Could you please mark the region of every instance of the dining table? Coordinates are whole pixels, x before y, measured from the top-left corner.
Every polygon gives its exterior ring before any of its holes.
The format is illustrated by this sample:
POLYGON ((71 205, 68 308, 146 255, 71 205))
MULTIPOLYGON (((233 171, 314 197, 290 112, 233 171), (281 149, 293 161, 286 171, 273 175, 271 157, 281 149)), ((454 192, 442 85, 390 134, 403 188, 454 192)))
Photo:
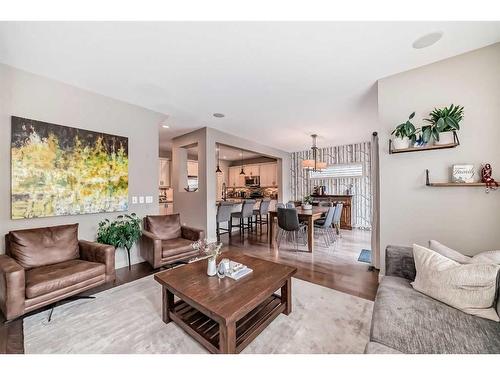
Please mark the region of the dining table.
MULTIPOLYGON (((296 207, 297 212, 299 219, 299 221, 307 223, 307 244, 309 252, 313 252, 314 248, 314 221, 320 219, 324 214, 328 212, 329 207, 317 206, 313 206, 312 209, 304 209, 301 207, 296 207)), ((269 211, 270 224, 269 227, 269 241, 270 245, 274 245, 276 238, 276 234, 275 225, 277 225, 275 218, 277 218, 277 208, 269 211)))

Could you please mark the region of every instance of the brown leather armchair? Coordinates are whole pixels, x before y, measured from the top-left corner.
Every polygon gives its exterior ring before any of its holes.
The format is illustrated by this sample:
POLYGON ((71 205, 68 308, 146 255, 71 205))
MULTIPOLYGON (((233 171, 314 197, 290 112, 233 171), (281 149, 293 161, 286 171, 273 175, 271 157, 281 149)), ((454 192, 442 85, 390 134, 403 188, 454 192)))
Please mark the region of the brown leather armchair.
POLYGON ((6 235, 6 255, 0 255, 0 308, 7 320, 11 320, 36 309, 56 302, 115 279, 115 247, 86 241, 78 240, 78 224, 12 231, 6 235))
POLYGON ((181 225, 180 214, 172 214, 170 215, 162 215, 146 216, 143 220, 143 228, 140 248, 141 256, 149 262, 154 269, 159 268, 165 265, 184 260, 197 256, 199 252, 191 247, 194 242, 204 238, 204 232, 203 230, 181 225))

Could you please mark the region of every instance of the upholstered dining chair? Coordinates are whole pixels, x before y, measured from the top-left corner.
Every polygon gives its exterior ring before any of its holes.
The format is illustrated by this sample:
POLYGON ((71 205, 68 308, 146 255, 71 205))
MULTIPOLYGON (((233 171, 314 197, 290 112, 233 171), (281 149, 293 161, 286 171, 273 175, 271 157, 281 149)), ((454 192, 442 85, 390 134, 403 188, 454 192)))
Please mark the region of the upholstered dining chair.
POLYGON ((306 226, 299 222, 298 214, 296 208, 281 208, 281 207, 277 209, 278 228, 277 241, 278 250, 279 248, 283 237, 294 242, 296 250, 298 252, 298 242, 299 238, 303 238, 303 243, 305 246, 306 242, 305 230, 306 226))
POLYGON ((314 223, 315 233, 318 233, 323 239, 325 243, 326 247, 329 247, 331 243, 335 241, 332 225, 336 208, 334 207, 330 207, 327 212, 325 219, 321 221, 318 220, 314 223))
POLYGON ((336 233, 339 237, 341 237, 340 228, 340 224, 343 207, 343 203, 337 203, 335 206, 335 211, 333 219, 333 225, 335 229, 336 233))

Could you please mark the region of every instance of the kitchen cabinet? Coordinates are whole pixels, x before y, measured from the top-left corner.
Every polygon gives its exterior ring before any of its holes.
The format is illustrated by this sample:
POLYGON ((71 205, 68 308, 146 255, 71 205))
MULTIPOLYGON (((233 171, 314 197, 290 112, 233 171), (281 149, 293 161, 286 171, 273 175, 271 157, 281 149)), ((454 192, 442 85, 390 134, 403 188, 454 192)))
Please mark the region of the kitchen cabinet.
POLYGON ((159 212, 160 215, 168 215, 173 214, 173 204, 171 203, 160 203, 159 212))
POLYGON ((240 175, 241 167, 237 166, 229 168, 229 172, 228 187, 244 187, 245 185, 245 177, 244 175, 240 175))
POLYGON ((277 186, 277 164, 275 163, 267 163, 265 164, 261 164, 260 167, 260 183, 261 187, 272 187, 277 186))
POLYGON ((159 160, 159 186, 162 187, 169 187, 171 186, 170 173, 170 160, 161 158, 159 160))
POLYGON ((260 168, 258 164, 254 164, 252 165, 245 165, 244 167, 244 171, 246 176, 259 176, 260 174, 260 168))
POLYGON ((196 161, 189 161, 187 162, 188 172, 188 176, 198 176, 198 162, 196 161))

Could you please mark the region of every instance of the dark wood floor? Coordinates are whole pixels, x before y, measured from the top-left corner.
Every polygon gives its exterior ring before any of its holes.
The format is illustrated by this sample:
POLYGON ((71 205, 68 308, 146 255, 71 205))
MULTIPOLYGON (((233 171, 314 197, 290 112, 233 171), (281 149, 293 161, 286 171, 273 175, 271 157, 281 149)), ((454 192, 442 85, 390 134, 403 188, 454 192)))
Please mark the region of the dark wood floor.
MULTIPOLYGON (((312 255, 303 248, 297 252, 291 244, 283 244, 279 251, 274 247, 268 245, 267 235, 264 228, 264 233, 252 233, 243 237, 235 233, 230 240, 227 234, 223 236, 224 250, 239 250, 246 254, 276 262, 295 266, 298 270, 295 277, 327 287, 367 299, 374 300, 378 285, 378 271, 369 269, 368 264, 357 262, 357 257, 362 248, 369 248, 368 233, 361 231, 343 231, 342 236, 336 244, 328 248, 317 245, 312 255)), ((0 312, 0 354, 19 354, 24 353, 23 318, 7 323, 0 312)), ((93 289, 82 294, 89 295, 150 275, 155 272, 148 263, 140 263, 132 266, 130 271, 127 267, 116 270, 116 281, 93 289)), ((51 307, 47 307, 31 313, 35 314, 51 307)))

